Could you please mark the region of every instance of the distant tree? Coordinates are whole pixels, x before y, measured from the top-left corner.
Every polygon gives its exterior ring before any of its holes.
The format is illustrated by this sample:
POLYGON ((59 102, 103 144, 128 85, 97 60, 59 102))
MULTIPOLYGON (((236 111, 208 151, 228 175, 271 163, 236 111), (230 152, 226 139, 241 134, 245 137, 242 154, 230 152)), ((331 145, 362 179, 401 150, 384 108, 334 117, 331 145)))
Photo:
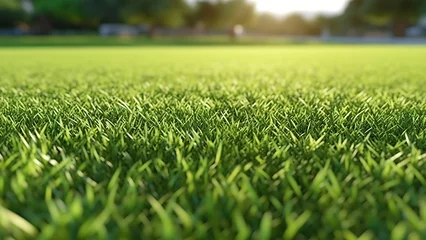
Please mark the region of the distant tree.
POLYGON ((122 11, 126 4, 126 1, 118 0, 85 0, 85 6, 86 10, 89 14, 91 16, 95 19, 97 24, 102 23, 120 23, 124 21, 122 11))
POLYGON ((54 0, 56 1, 48 0, 35 0, 34 3, 35 10, 38 15, 42 15, 50 18, 54 22, 59 25, 71 26, 75 26, 84 23, 86 20, 87 14, 84 10, 84 0, 54 0))
POLYGON ((399 37, 405 36, 406 29, 418 19, 418 17, 426 12, 426 1, 422 0, 353 0, 349 2, 344 14, 344 17, 351 26, 358 26, 366 22, 378 25, 390 24, 392 28, 392 32, 394 36, 399 37))
POLYGON ((210 29, 215 28, 219 28, 221 24, 221 18, 222 2, 204 1, 198 1, 196 4, 194 14, 193 13, 194 22, 198 23, 202 23, 205 27, 210 29))
POLYGON ((321 15, 319 15, 314 18, 310 20, 304 19, 301 15, 295 14, 282 18, 267 13, 263 13, 256 16, 255 22, 250 29, 255 32, 259 33, 270 34, 302 35, 319 36, 325 28, 329 30, 334 30, 333 17, 329 17, 321 15))
POLYGON ((271 14, 266 13, 262 13, 262 14, 257 15, 253 25, 252 28, 255 32, 267 34, 279 34, 280 32, 280 18, 277 17, 271 14))
POLYGON ((53 24, 56 27, 96 27, 101 23, 117 23, 140 24, 146 24, 150 26, 150 36, 154 36, 156 27, 160 26, 175 27, 185 24, 185 12, 189 9, 185 0, 91 0, 34 0, 34 4, 36 12, 36 19, 44 24, 38 24, 42 30, 39 32, 48 32, 48 26, 53 24))
POLYGON ((50 32, 54 28, 94 28, 98 26, 99 22, 99 18, 97 12, 90 11, 90 7, 94 0, 34 0, 33 2, 35 11, 34 18, 34 27, 38 33, 45 34, 50 32))
POLYGON ((206 28, 213 29, 228 29, 230 37, 233 38, 235 37, 235 33, 233 30, 235 25, 241 25, 246 27, 252 24, 255 18, 255 5, 245 0, 230 0, 226 1, 218 0, 214 1, 202 0, 196 3, 195 12, 195 20, 204 24, 206 28))
POLYGON ((223 6, 224 9, 223 9, 221 17, 223 17, 225 24, 228 24, 232 26, 235 25, 241 25, 248 26, 253 23, 255 15, 255 6, 245 0, 229 0, 228 2, 227 0, 223 6))
POLYGON ((123 9, 122 13, 126 23, 136 24, 137 23, 144 23, 150 25, 150 29, 149 36, 154 37, 156 28, 159 26, 177 27, 184 24, 185 16, 185 12, 188 8, 184 0, 142 0, 136 1, 128 0, 124 0, 126 3, 123 9))
POLYGON ((346 31, 346 35, 348 32, 348 30, 350 30, 356 34, 361 35, 362 30, 366 28, 367 22, 365 18, 365 0, 351 0, 348 4, 344 11, 342 21, 343 26, 344 24, 346 31))
POLYGON ((390 22, 392 25, 392 29, 393 35, 397 37, 401 37, 405 36, 405 33, 408 26, 416 21, 421 14, 423 14, 426 6, 426 1, 422 0, 365 0, 364 7, 367 19, 373 22, 390 22))
POLYGON ((308 33, 309 35, 313 35, 317 36, 321 35, 323 30, 327 28, 330 32, 332 26, 331 21, 331 17, 329 17, 322 15, 317 15, 317 16, 308 22, 309 26, 308 33))
POLYGON ((23 21, 25 17, 25 14, 21 7, 20 2, 19 0, 0 0, 0 27, 14 27, 19 21, 23 21))
POLYGON ((255 15, 255 6, 245 0, 228 0, 222 7, 222 11, 221 17, 224 21, 223 24, 228 27, 229 36, 233 41, 236 37, 235 26, 238 25, 245 27, 249 26, 253 23, 255 15))
POLYGON ((307 35, 309 31, 310 26, 308 22, 306 21, 302 15, 298 14, 291 14, 283 19, 280 25, 281 28, 283 33, 287 35, 307 35))
POLYGON ((327 17, 326 22, 326 26, 332 35, 344 35, 345 33, 345 27, 342 23, 343 21, 343 17, 340 15, 336 16, 327 17))
POLYGON ((210 28, 222 28, 227 27, 238 24, 243 25, 249 25, 255 17, 255 9, 253 4, 249 3, 245 0, 232 0, 224 1, 218 0, 214 1, 202 0, 197 2, 196 7, 196 16, 198 20, 204 22, 204 24, 210 28))

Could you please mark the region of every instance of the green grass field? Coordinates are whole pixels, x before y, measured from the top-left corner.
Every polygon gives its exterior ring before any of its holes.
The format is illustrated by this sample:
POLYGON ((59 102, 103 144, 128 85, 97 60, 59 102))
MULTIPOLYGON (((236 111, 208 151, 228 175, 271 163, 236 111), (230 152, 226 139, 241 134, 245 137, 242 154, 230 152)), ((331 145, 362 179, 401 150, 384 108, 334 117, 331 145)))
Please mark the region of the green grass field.
POLYGON ((81 36, 36 36, 18 37, 12 36, 4 37, 0 37, 0 47, 100 47, 113 46, 117 47, 140 46, 239 46, 274 45, 279 46, 285 44, 319 44, 318 40, 316 41, 302 41, 295 38, 285 38, 276 36, 266 37, 253 37, 247 36, 240 38, 236 41, 230 41, 229 37, 225 36, 193 36, 189 37, 179 36, 175 37, 165 36, 158 36, 153 40, 146 37, 102 37, 95 35, 85 35, 81 36))
POLYGON ((114 239, 118 238, 167 239, 426 239, 426 47, 402 46, 317 46, 164 47, 90 48, 0 48, 0 239, 114 239))

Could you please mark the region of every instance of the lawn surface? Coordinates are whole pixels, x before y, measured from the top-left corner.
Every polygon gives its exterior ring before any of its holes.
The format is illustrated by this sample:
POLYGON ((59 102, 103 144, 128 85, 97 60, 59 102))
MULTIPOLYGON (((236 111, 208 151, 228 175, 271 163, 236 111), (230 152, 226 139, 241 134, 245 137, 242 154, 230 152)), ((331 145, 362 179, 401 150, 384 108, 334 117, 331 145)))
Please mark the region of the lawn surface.
POLYGON ((0 47, 99 47, 114 46, 118 47, 139 46, 212 46, 261 45, 272 45, 295 44, 319 44, 319 39, 315 41, 314 39, 309 40, 303 39, 274 36, 270 37, 260 36, 246 36, 232 42, 227 36, 193 36, 189 37, 179 36, 174 37, 158 36, 154 39, 149 39, 146 37, 141 36, 137 37, 103 37, 95 35, 69 36, 48 36, 34 36, 28 37, 4 36, 0 36, 0 47))
POLYGON ((143 238, 190 239, 334 239, 426 239, 426 47, 324 46, 151 47, 93 48, 0 48, 0 238, 85 239, 143 238))

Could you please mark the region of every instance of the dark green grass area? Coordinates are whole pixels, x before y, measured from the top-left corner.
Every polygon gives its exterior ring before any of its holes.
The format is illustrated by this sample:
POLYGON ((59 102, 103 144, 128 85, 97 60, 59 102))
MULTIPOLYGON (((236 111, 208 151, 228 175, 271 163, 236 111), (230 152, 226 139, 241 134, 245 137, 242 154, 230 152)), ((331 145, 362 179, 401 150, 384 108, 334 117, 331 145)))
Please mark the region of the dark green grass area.
POLYGON ((296 38, 273 37, 266 37, 246 36, 233 41, 226 36, 178 36, 174 37, 170 36, 158 36, 153 39, 141 36, 137 37, 104 37, 93 35, 84 35, 80 36, 38 36, 20 37, 0 36, 0 47, 74 47, 99 47, 114 46, 118 47, 153 46, 235 46, 252 46, 267 45, 271 46, 284 45, 295 45, 300 44, 307 45, 318 44, 318 40, 316 41, 313 40, 309 41, 296 38))
POLYGON ((426 233, 426 47, 271 46, 267 47, 230 47, 62 48, 2 48, 0 54, 0 238, 33 239, 157 239, 425 239, 426 233))

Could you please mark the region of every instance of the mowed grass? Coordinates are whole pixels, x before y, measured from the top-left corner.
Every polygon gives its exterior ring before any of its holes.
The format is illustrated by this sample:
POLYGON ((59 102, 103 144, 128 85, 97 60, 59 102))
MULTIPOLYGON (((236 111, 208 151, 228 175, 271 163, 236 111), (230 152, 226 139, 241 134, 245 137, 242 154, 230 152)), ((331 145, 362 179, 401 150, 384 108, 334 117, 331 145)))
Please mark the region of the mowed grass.
POLYGON ((373 239, 426 239, 426 47, 402 46, 289 46, 239 47, 40 48, 1 48, 0 56, 0 239, 158 239, 373 239))

